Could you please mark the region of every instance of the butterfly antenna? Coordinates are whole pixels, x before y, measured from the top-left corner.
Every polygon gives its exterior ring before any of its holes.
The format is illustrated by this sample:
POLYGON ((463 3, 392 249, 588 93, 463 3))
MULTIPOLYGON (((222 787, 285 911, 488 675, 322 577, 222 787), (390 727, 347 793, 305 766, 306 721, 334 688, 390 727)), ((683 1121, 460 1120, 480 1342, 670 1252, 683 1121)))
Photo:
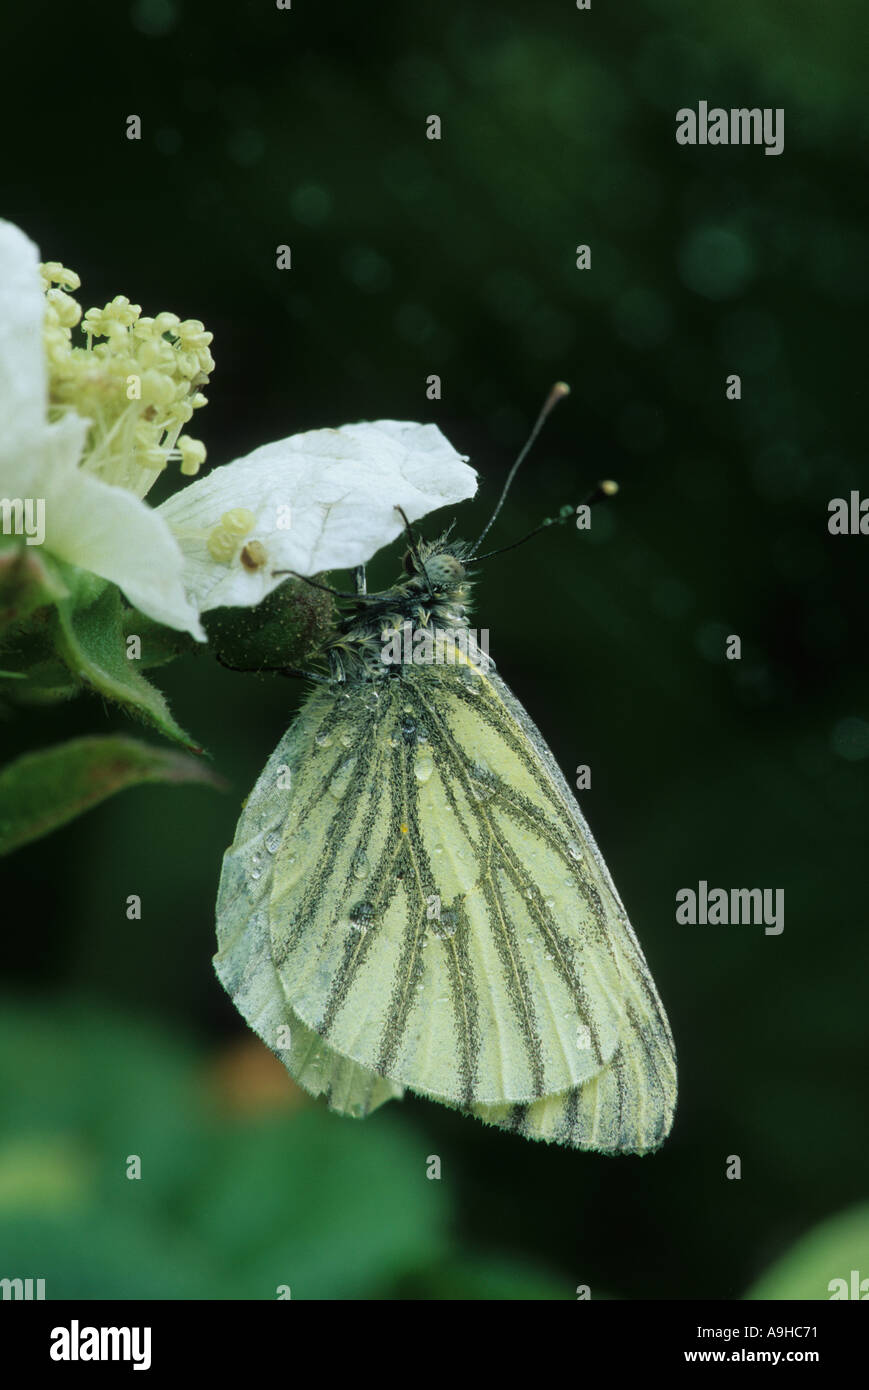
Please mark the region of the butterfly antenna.
POLYGON ((356 598, 359 593, 338 590, 292 570, 271 571, 272 577, 283 576, 292 577, 312 587, 328 593, 334 597, 343 598, 356 598))
MULTIPOLYGON (((500 497, 492 515, 474 545, 475 553, 499 514, 515 476, 534 443, 545 421, 557 403, 570 393, 570 388, 566 383, 559 381, 551 389, 536 421, 524 445, 516 459, 508 475, 500 497)), ((470 559, 476 558, 473 554, 470 559)))
MULTIPOLYGON (((562 524, 575 515, 576 509, 570 504, 561 508, 557 517, 547 518, 525 535, 516 541, 485 554, 471 557, 474 562, 482 561, 518 547, 551 525, 562 524)), ((601 480, 580 505, 591 506, 616 494, 620 488, 614 480, 601 480)))

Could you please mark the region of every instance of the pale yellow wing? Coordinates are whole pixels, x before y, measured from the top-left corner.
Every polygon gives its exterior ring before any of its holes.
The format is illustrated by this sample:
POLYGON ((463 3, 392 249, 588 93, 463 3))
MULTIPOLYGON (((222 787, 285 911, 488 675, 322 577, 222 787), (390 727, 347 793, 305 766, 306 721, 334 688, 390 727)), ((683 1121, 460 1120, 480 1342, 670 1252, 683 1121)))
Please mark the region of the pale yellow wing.
POLYGON ((324 1095, 332 1109, 360 1118, 391 1098, 401 1098, 404 1089, 325 1047, 319 1037, 302 1023, 289 1005, 273 963, 268 911, 275 860, 291 794, 288 775, 289 761, 295 759, 293 728, 274 752, 245 807, 233 845, 225 856, 218 896, 217 929, 219 950, 214 959, 215 971, 243 1017, 287 1068, 297 1082, 315 1096, 324 1095))
MULTIPOLYGON (((260 963, 268 957, 262 917, 240 928, 252 898, 266 910, 272 946, 268 966, 278 976, 288 1008, 311 1037, 359 1068, 348 1090, 352 1095, 384 1078, 397 1090, 403 1085, 532 1136, 607 1150, 653 1148, 669 1129, 676 1092, 672 1039, 651 979, 618 897, 573 798, 536 729, 499 679, 464 666, 405 668, 399 680, 350 687, 342 696, 313 695, 252 795, 225 867, 220 909, 236 923, 232 939, 244 938, 240 959, 256 941, 260 963), (249 879, 258 836, 277 846, 268 891, 254 894, 249 879), (292 790, 276 801, 270 790, 281 762, 289 769, 292 790)), ((249 989, 245 1015, 256 1006, 249 989)))

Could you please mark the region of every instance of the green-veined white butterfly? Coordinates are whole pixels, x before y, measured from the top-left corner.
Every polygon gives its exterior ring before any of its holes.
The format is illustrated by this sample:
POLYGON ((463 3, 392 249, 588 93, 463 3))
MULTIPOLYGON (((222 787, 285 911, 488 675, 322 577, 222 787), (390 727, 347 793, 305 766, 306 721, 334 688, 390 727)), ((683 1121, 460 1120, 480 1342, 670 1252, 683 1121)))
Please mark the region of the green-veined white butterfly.
POLYGON ((278 1055, 298 1084, 345 1115, 362 1116, 408 1089, 525 1136, 608 1153, 652 1151, 670 1132, 676 1096, 675 1052, 668 1021, 617 891, 571 791, 543 738, 519 702, 471 642, 464 641, 474 547, 444 538, 410 545, 403 579, 383 593, 366 594, 361 571, 357 595, 344 598, 340 628, 323 648, 330 678, 321 677, 271 758, 247 801, 223 867, 218 897, 218 976, 251 1026, 278 1055), (441 636, 440 662, 385 664, 384 637, 406 624, 441 636))

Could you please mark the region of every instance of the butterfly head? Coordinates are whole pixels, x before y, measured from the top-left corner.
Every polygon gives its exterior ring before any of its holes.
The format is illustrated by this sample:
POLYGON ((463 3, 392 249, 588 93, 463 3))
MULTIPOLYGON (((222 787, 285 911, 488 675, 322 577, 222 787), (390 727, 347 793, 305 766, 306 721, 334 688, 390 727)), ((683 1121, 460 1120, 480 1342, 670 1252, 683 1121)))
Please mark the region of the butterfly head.
POLYGON ((420 542, 418 549, 408 550, 403 559, 403 567, 408 578, 403 586, 419 593, 421 597, 437 600, 449 600, 458 596, 458 591, 467 589, 468 573, 466 562, 468 546, 462 541, 448 542, 445 536, 434 542, 420 542))

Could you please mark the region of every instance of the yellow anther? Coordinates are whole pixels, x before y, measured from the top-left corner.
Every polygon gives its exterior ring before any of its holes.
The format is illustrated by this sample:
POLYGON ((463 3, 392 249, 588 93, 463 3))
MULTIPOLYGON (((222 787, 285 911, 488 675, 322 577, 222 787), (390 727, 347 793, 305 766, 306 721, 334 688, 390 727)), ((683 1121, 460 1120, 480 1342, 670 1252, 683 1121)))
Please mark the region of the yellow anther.
POLYGON ((170 376, 162 372, 150 369, 141 374, 141 398, 143 402, 163 406, 169 406, 175 398, 175 385, 170 376))
POLYGON ((106 307, 106 313, 110 312, 113 319, 125 327, 131 326, 138 318, 141 312, 141 306, 131 303, 126 296, 118 295, 106 307))
POLYGON ((181 473, 187 476, 195 476, 206 457, 206 448, 203 442, 187 436, 181 436, 176 443, 181 455, 181 473))
POLYGON ((176 356, 176 365, 178 373, 184 378, 191 380, 199 374, 199 362, 196 352, 177 351, 176 356))
POLYGON ((191 319, 179 323, 175 331, 178 338, 186 349, 205 347, 212 341, 213 335, 205 330, 203 323, 199 320, 191 319))
POLYGON ((41 265, 40 269, 45 287, 55 284, 69 291, 74 291, 80 288, 81 281, 77 273, 65 267, 60 262, 48 262, 41 265))
POLYGON ((151 366, 172 374, 174 370, 175 356, 172 346, 159 336, 152 336, 141 343, 138 352, 138 358, 142 366, 151 366))
MULTIPOLYGON (((208 346, 212 338, 199 320, 183 320, 168 311, 149 318, 126 295, 118 295, 101 308, 90 307, 82 318, 81 307, 69 291, 79 288, 79 277, 59 262, 47 262, 40 268, 45 294, 43 342, 49 373, 49 406, 53 418, 70 408, 91 422, 80 466, 109 482, 144 493, 148 486, 134 479, 136 464, 153 475, 165 468, 170 460, 179 462, 182 474, 194 476, 206 457, 204 444, 180 433, 206 399, 199 387, 206 385, 213 361, 208 346), (73 339, 77 324, 82 332, 73 339)), ((238 549, 238 538, 229 533, 214 543, 231 560, 238 549)))
POLYGON ((248 535, 254 527, 256 520, 254 513, 246 508, 234 508, 224 513, 220 519, 220 525, 228 532, 238 538, 248 535))
POLYGON ((212 558, 219 563, 229 563, 233 557, 238 543, 237 538, 220 526, 216 526, 210 534, 206 543, 207 549, 212 558))
POLYGON ((81 307, 72 296, 57 288, 52 288, 47 291, 46 298, 46 304, 56 312, 58 322, 64 327, 70 328, 76 325, 81 317, 81 307))
POLYGON ((155 321, 155 328, 160 335, 167 332, 174 334, 181 321, 178 316, 169 312, 164 311, 157 314, 155 321))

